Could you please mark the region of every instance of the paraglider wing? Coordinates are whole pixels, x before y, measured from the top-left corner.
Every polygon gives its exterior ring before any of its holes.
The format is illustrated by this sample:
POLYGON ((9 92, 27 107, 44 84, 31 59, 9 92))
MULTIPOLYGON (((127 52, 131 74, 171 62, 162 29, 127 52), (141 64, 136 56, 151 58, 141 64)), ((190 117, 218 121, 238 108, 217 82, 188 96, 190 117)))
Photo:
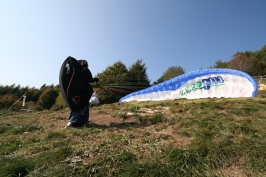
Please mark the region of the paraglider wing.
POLYGON ((75 72, 75 68, 78 65, 77 60, 69 56, 63 63, 60 69, 59 76, 59 84, 62 95, 63 98, 67 105, 70 109, 72 111, 73 111, 72 109, 73 107, 70 100, 70 93, 69 93, 71 86, 71 80, 73 79, 75 72))
POLYGON ((210 98, 219 98, 223 97, 226 98, 249 97, 253 97, 257 94, 258 86, 255 80, 249 75, 241 71, 230 69, 222 69, 207 69, 190 72, 166 81, 143 90, 138 91, 121 98, 119 101, 121 102, 138 101, 149 101, 170 100, 186 98, 187 99, 210 98))
POLYGON ((88 82, 84 76, 83 78, 82 72, 85 68, 79 67, 78 62, 75 58, 69 56, 63 63, 60 69, 59 78, 59 84, 63 98, 67 105, 73 113, 81 109, 88 104, 88 102, 93 92, 93 90, 88 82))

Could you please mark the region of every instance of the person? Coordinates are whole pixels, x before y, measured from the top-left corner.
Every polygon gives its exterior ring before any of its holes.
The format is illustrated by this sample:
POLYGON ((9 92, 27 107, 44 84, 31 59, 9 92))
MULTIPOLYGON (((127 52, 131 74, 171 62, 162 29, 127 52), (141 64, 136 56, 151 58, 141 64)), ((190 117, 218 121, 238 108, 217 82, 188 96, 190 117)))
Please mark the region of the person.
MULTIPOLYGON (((80 109, 74 112, 71 112, 70 115, 69 120, 66 126, 64 127, 67 128, 80 127, 85 125, 88 124, 89 120, 89 111, 90 103, 91 102, 87 101, 83 104, 85 105, 80 109)), ((90 83, 97 82, 100 80, 97 78, 93 78, 91 73, 89 69, 88 68, 88 64, 86 60, 78 60, 78 62, 79 68, 77 72, 81 74, 79 76, 80 82, 86 82, 86 86, 89 88, 84 89, 86 93, 85 94, 90 96, 87 98, 90 98, 93 92, 93 90, 90 84, 90 83)), ((79 85, 78 83, 77 85, 79 85)))

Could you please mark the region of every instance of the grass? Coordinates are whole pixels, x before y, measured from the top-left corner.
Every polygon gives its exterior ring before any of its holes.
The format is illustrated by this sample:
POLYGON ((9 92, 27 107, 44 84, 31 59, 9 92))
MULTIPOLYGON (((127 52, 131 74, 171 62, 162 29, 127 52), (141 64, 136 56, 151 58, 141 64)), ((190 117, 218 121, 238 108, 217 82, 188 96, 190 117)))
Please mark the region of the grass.
POLYGON ((0 116, 0 177, 15 176, 26 177, 43 176, 63 177, 68 176, 76 177, 85 176, 115 176, 136 177, 143 176, 147 177, 162 176, 168 177, 177 176, 187 177, 196 176, 218 177, 229 176, 251 177, 266 176, 266 102, 265 98, 266 92, 262 91, 255 98, 221 99, 180 100, 157 102, 145 102, 117 103, 93 107, 94 115, 105 116, 112 118, 121 119, 121 123, 112 123, 108 125, 98 124, 93 122, 86 127, 68 130, 63 128, 68 119, 69 110, 35 112, 29 113, 11 112, 0 116))

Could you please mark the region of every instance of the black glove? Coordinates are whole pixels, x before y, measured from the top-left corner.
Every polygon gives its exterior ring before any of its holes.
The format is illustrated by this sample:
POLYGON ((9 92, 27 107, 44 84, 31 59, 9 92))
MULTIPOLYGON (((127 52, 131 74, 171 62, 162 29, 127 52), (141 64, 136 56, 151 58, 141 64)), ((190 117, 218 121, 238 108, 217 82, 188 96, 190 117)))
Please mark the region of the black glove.
POLYGON ((94 83, 95 82, 98 82, 99 80, 99 78, 93 78, 94 83))

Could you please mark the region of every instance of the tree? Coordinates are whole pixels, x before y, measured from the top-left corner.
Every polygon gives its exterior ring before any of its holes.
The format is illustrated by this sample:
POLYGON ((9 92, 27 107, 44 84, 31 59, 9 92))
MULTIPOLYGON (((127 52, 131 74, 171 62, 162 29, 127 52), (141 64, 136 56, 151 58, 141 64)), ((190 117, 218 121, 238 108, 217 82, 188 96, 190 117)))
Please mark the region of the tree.
POLYGON ((62 109, 67 108, 67 105, 65 101, 59 88, 55 88, 58 90, 58 95, 56 99, 55 103, 50 109, 50 110, 55 111, 62 109))
POLYGON ((12 104, 16 101, 16 97, 14 95, 10 94, 3 94, 5 95, 0 95, 0 108, 7 108, 11 106, 12 106, 12 104))
POLYGON ((133 63, 129 69, 127 76, 127 80, 130 87, 131 87, 132 91, 137 91, 145 88, 150 87, 150 80, 148 78, 146 71, 147 68, 146 68, 145 64, 142 64, 143 59, 140 59, 133 63))
POLYGON ((27 96, 27 100, 30 101, 37 102, 41 94, 41 91, 39 89, 32 87, 34 88, 29 88, 26 95, 27 96))
POLYGON ((257 59, 261 61, 265 61, 266 63, 266 44, 258 51, 254 52, 254 54, 256 58, 257 59))
POLYGON ((110 103, 117 102, 122 96, 123 95, 128 94, 122 91, 121 88, 123 88, 123 87, 127 77, 128 71, 125 65, 120 61, 119 61, 108 67, 107 66, 106 70, 101 73, 97 74, 97 76, 95 76, 99 78, 99 83, 102 89, 97 89, 98 96, 101 103, 110 103))
POLYGON ((56 89, 49 87, 47 87, 42 93, 39 98, 37 102, 38 109, 41 110, 46 109, 48 110, 55 104, 57 96, 58 96, 58 91, 56 89))
POLYGON ((258 60, 259 64, 258 63, 259 68, 257 68, 257 71, 261 71, 257 74, 260 75, 266 75, 266 45, 265 45, 258 51, 254 52, 254 57, 258 60))
POLYGON ((156 84, 160 83, 173 78, 181 75, 185 73, 185 70, 180 66, 173 66, 169 67, 157 81, 153 83, 153 85, 156 84))
POLYGON ((208 67, 211 68, 227 68, 228 62, 225 62, 224 60, 224 62, 221 60, 220 59, 216 61, 215 64, 215 65, 208 67))
POLYGON ((251 75, 255 75, 258 74, 259 70, 258 72, 259 63, 258 60, 254 57, 253 53, 249 51, 245 51, 247 52, 237 52, 237 53, 233 55, 233 59, 229 61, 228 66, 228 68, 239 70, 247 73, 251 75))

